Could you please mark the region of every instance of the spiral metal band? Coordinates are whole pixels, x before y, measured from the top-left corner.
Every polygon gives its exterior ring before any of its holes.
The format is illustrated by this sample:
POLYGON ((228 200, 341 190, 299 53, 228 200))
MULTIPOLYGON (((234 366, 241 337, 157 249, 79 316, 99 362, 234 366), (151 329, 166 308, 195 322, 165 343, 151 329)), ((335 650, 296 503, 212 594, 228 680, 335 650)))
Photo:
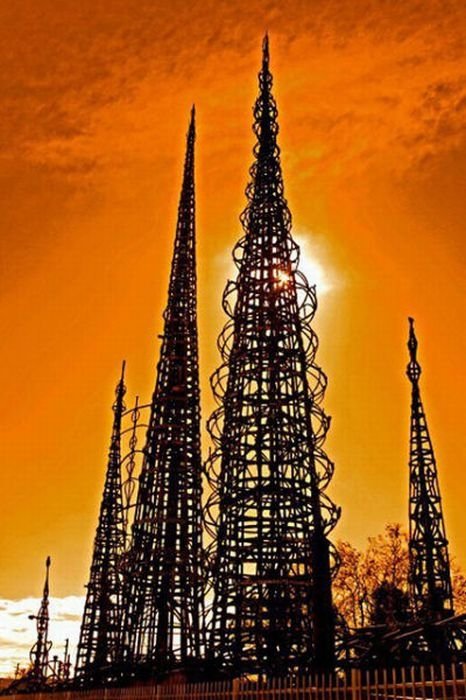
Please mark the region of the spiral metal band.
POLYGON ((334 662, 334 616, 331 599, 331 577, 336 565, 335 552, 327 538, 339 518, 339 510, 325 493, 335 468, 322 448, 330 422, 320 405, 328 380, 315 361, 318 339, 310 324, 317 308, 316 292, 299 270, 299 248, 291 236, 291 215, 284 196, 280 159, 276 102, 271 93, 272 82, 266 38, 259 81, 259 95, 254 107, 255 161, 250 170, 251 181, 246 190, 248 204, 240 218, 245 234, 234 247, 233 258, 238 271, 236 280, 228 282, 222 300, 228 320, 217 341, 223 363, 211 377, 212 389, 218 406, 207 423, 214 447, 205 467, 211 491, 205 509, 206 528, 212 540, 209 551, 212 570, 211 653, 212 661, 229 670, 273 674, 317 668, 330 668, 334 662))

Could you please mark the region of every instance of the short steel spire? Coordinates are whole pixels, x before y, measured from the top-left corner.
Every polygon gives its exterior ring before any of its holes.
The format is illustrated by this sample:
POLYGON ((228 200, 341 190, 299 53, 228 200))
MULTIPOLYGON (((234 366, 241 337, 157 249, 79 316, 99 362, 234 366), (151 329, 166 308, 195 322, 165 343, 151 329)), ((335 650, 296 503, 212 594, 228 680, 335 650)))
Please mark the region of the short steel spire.
POLYGON ((164 315, 164 328, 145 450, 134 519, 125 593, 125 613, 123 637, 122 659, 128 674, 136 677, 153 676, 178 667, 185 668, 198 663, 203 645, 203 606, 201 478, 200 409, 196 290, 194 154, 195 136, 195 110, 193 106, 187 136, 186 153, 167 303, 164 315))
POLYGON ((122 507, 121 476, 121 425, 125 407, 124 398, 126 391, 124 380, 125 363, 123 360, 121 375, 115 391, 114 415, 105 482, 94 546, 93 554, 78 648, 75 677, 78 684, 91 685, 115 680, 119 676, 116 669, 121 631, 122 601, 120 566, 120 558, 124 550, 125 540, 125 528, 122 507))
POLYGON ((50 556, 47 556, 45 564, 46 572, 41 605, 37 615, 31 615, 30 619, 36 619, 37 635, 37 640, 30 652, 30 656, 32 667, 28 682, 31 688, 35 687, 39 688, 46 685, 49 666, 49 652, 52 645, 48 639, 49 623, 49 573, 51 562, 50 556))
POLYGON ((410 532, 409 539, 410 561, 410 570, 409 579, 411 599, 415 614, 420 620, 435 620, 443 618, 453 613, 453 601, 448 546, 442 509, 436 462, 421 398, 419 383, 421 368, 417 358, 418 343, 414 328, 414 319, 409 317, 409 332, 408 345, 410 361, 407 367, 407 375, 412 385, 411 406, 410 456, 409 460, 410 480, 409 516, 410 532))

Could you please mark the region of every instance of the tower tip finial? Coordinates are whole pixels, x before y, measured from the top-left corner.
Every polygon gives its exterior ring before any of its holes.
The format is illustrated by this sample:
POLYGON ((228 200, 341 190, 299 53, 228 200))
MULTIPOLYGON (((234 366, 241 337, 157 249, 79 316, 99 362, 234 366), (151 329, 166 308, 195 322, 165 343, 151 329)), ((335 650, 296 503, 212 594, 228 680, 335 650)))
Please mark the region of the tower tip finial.
POLYGON ((194 102, 191 107, 190 114, 190 119, 188 131, 187 136, 188 142, 195 137, 195 126, 196 108, 194 102))
POLYGON ((415 382, 419 380, 421 369, 417 359, 417 351, 418 343, 414 328, 414 318, 410 316, 408 318, 409 326, 408 347, 410 359, 407 370, 407 374, 410 381, 415 382))
POLYGON ((263 58, 263 64, 264 66, 268 65, 270 56, 269 53, 269 38, 268 31, 266 31, 264 35, 262 46, 263 58))
POLYGON ((121 377, 121 381, 125 380, 124 379, 126 366, 126 361, 124 358, 122 361, 121 377))
POLYGON ((46 559, 46 569, 45 576, 44 589, 43 593, 44 597, 48 597, 49 589, 49 573, 51 562, 51 558, 49 554, 46 559))
POLYGON ((409 326, 409 333, 408 348, 409 346, 410 350, 412 345, 417 345, 417 341, 414 328, 415 320, 413 317, 409 316, 408 318, 409 326))

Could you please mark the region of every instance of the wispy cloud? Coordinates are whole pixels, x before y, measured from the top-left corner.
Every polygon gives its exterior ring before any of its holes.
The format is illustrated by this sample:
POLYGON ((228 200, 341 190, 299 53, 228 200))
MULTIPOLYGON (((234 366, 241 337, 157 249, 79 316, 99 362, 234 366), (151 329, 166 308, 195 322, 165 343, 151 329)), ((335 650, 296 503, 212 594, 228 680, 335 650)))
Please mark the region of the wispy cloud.
POLYGON ((260 34, 266 26, 272 34, 274 63, 280 63, 280 92, 295 102, 295 118, 301 122, 306 144, 297 155, 303 164, 329 173, 345 163, 359 168, 380 152, 393 154, 387 166, 402 168, 426 160, 438 151, 454 147, 462 137, 466 113, 466 68, 461 31, 466 21, 466 6, 461 0, 397 3, 342 0, 319 1, 310 6, 306 3, 251 2, 220 3, 209 0, 186 2, 113 2, 52 3, 21 0, 0 26, 2 63, 0 121, 0 137, 4 155, 14 154, 80 177, 105 164, 116 163, 123 154, 144 154, 149 138, 172 111, 174 103, 184 102, 188 94, 210 112, 209 116, 221 127, 244 88, 242 74, 250 76, 251 57, 257 57, 260 34), (185 34, 186 25, 190 27, 188 41, 185 34))

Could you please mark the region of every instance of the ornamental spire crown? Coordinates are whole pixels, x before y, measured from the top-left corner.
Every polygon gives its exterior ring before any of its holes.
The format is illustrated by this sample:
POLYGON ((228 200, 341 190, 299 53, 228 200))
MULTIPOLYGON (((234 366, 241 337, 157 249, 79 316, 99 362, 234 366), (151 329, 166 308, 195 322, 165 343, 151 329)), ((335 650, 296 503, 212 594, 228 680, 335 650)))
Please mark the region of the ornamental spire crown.
POLYGON ((409 329, 408 348, 410 357, 410 361, 407 367, 407 375, 410 381, 415 385, 419 380, 421 372, 421 367, 417 359, 417 353, 418 343, 414 328, 414 319, 410 317, 408 318, 409 324, 409 329))

